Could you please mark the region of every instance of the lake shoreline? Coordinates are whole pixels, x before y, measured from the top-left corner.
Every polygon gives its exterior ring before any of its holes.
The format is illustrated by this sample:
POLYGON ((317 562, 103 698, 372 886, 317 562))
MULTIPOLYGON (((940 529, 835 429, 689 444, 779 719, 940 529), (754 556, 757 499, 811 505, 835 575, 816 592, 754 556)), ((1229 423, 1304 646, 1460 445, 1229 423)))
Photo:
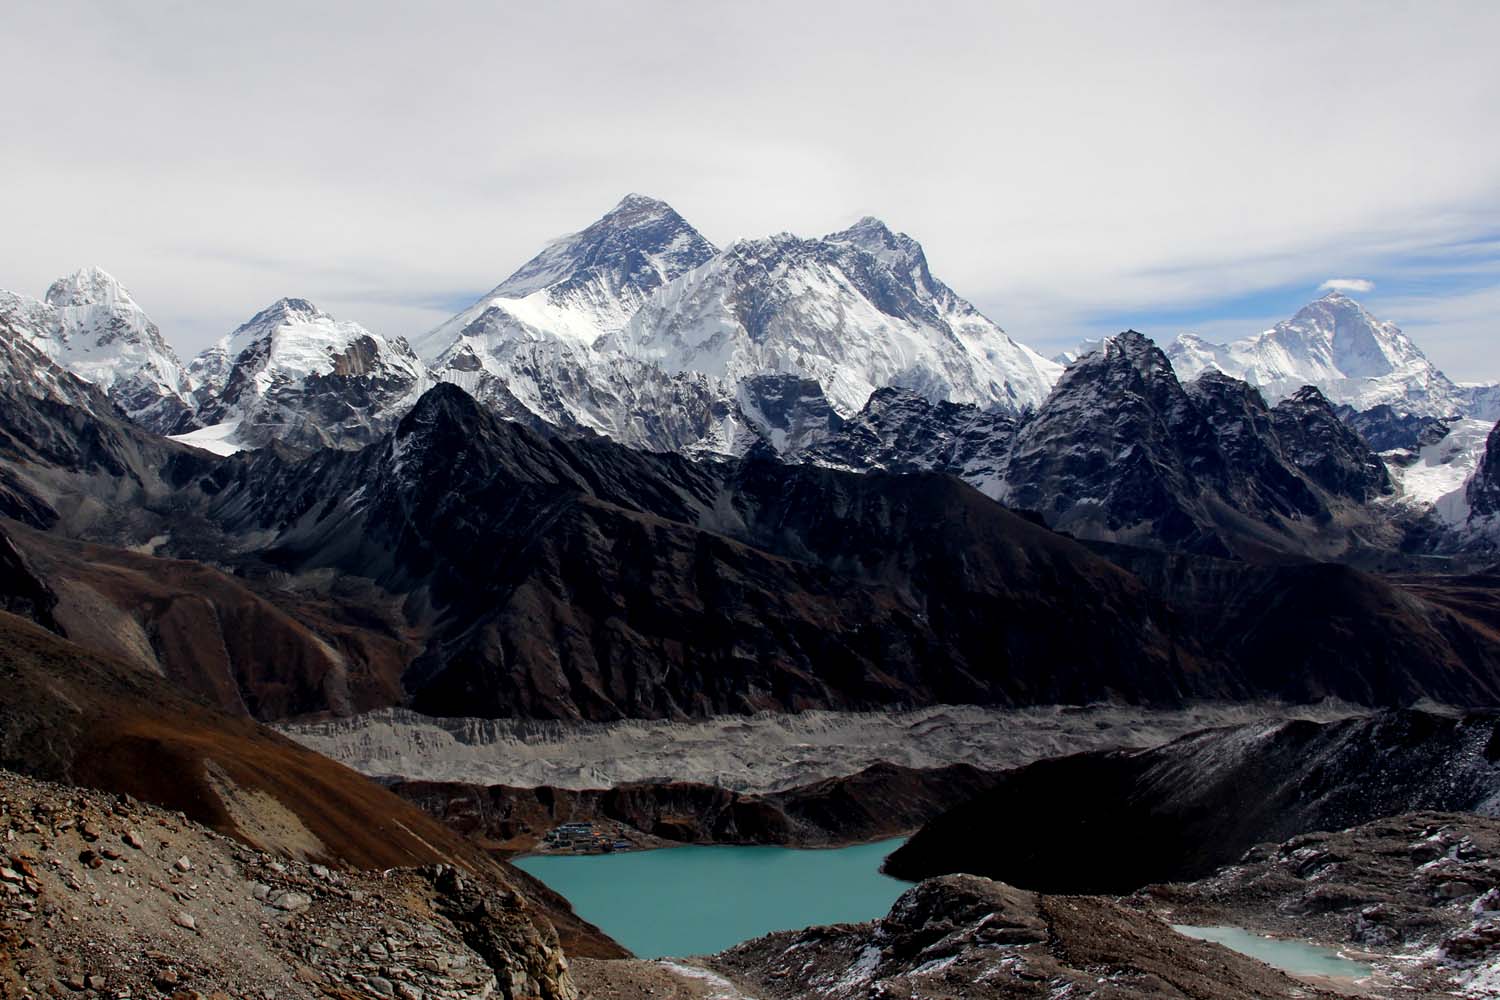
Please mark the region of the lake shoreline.
POLYGON ((828 924, 859 923, 883 917, 910 885, 881 873, 883 859, 904 841, 899 837, 831 850, 789 848, 782 846, 683 845, 677 849, 596 855, 549 855, 520 859, 516 867, 567 899, 579 916, 602 929, 639 958, 654 959, 713 954, 769 933, 828 924))

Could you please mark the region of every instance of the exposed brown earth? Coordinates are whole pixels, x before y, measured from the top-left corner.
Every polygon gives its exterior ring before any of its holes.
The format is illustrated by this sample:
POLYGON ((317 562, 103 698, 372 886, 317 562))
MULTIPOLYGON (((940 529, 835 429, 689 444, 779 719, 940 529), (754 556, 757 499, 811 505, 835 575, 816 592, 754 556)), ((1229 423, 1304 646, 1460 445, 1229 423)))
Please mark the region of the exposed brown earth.
POLYGON ((263 586, 259 593, 244 581, 198 562, 149 556, 121 549, 70 540, 9 522, 3 528, 41 578, 50 581, 60 600, 52 612, 60 631, 77 644, 124 659, 229 712, 267 720, 329 709, 347 713, 401 702, 400 675, 420 647, 405 635, 395 614, 383 614, 375 595, 358 593, 345 600, 331 594, 311 598, 288 589, 263 586))
POLYGON ((30 622, 0 612, 0 681, 8 695, 0 704, 0 765, 29 774, 125 794, 168 808, 265 851, 317 862, 371 869, 454 863, 481 877, 525 890, 554 920, 565 942, 578 954, 621 955, 617 945, 573 914, 565 902, 521 873, 497 864, 485 852, 370 780, 243 717, 231 717, 180 693, 163 679, 115 659, 83 650, 30 622))
POLYGON ((412 1000, 493 996, 517 1000, 574 1000, 578 995, 552 926, 530 902, 501 886, 441 865, 363 873, 274 857, 218 835, 177 814, 120 796, 37 782, 0 770, 0 968, 0 998, 58 995, 194 998, 273 997, 412 1000))

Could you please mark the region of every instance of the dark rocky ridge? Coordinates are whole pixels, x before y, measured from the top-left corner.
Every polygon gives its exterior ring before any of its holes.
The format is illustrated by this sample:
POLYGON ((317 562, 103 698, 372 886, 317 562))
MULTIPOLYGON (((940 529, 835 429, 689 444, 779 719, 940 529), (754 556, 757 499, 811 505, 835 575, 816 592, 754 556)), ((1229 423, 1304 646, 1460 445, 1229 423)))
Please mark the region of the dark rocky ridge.
POLYGON ((1447 435, 1449 429, 1447 424, 1435 417, 1399 412, 1389 405, 1381 405, 1360 412, 1345 404, 1335 407, 1339 417, 1378 453, 1396 450, 1414 451, 1423 446, 1433 444, 1447 435))
POLYGON ((988 480, 998 483, 1004 476, 1008 451, 1016 425, 1015 417, 999 409, 983 410, 974 405, 931 401, 911 390, 889 387, 876 390, 861 410, 825 440, 794 453, 795 460, 852 471, 943 472, 955 475, 974 485, 988 480))
POLYGON ((1383 466, 1357 434, 1346 428, 1318 390, 1308 387, 1271 409, 1253 386, 1212 371, 1185 386, 1179 382, 1165 354, 1146 337, 1128 330, 1071 365, 1036 415, 1019 426, 1009 453, 1000 499, 1013 506, 1040 511, 1050 525, 1080 537, 1213 555, 1257 559, 1291 554, 1330 558, 1368 547, 1393 548, 1399 540, 1400 531, 1368 509, 1367 502, 1392 490, 1383 466))
POLYGON ((1236 859, 1254 844, 1315 830, 1337 829, 1418 809, 1467 810, 1500 808, 1500 715, 1485 713, 1456 718, 1408 710, 1324 724, 1301 721, 1210 730, 1149 750, 1083 754, 1047 760, 1006 773, 996 788, 946 813, 922 829, 886 862, 889 873, 911 880, 959 871, 999 878, 1039 891, 1124 893, 1150 883, 1199 878, 1236 859))
MULTIPOLYGON (((1189 559, 1147 571, 1117 550, 1105 559, 941 474, 859 475, 778 462, 757 452, 740 461, 694 462, 677 455, 640 453, 606 442, 545 437, 497 418, 453 385, 431 389, 391 435, 359 452, 266 449, 222 459, 157 438, 114 417, 7 394, 29 435, 0 441, 0 454, 71 534, 135 545, 161 534, 160 554, 225 564, 271 603, 351 658, 350 673, 377 681, 349 705, 401 699, 428 713, 606 719, 821 707, 849 708, 958 702, 1017 704, 1333 695, 1372 704, 1405 703, 1426 696, 1465 705, 1500 702, 1500 633, 1432 597, 1339 567, 1258 568, 1241 562, 1189 559), (370 626, 372 642, 391 650, 411 641, 422 652, 399 671, 357 635, 352 601, 375 602, 393 613, 370 626), (1270 669, 1308 627, 1325 630, 1290 673, 1270 669), (1226 647, 1206 626, 1238 615, 1251 638, 1226 647), (1299 605, 1276 599, 1288 580, 1300 590, 1299 605), (1371 623, 1340 637, 1363 614, 1371 623)), ((248 683, 243 700, 274 714, 342 707, 336 698, 286 699, 248 683)), ((322 670, 283 679, 305 693, 324 690, 322 670)))

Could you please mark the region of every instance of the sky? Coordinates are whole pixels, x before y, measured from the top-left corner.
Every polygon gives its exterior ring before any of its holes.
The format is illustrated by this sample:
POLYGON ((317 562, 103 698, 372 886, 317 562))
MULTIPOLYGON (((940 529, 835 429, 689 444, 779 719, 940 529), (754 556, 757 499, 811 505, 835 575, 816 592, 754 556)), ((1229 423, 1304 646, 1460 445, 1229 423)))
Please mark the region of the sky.
POLYGON ((0 214, 0 286, 40 296, 54 278, 91 264, 119 277, 183 355, 191 355, 281 295, 300 296, 385 334, 417 335, 479 296, 559 234, 583 228, 632 190, 667 200, 716 244, 781 231, 817 236, 871 213, 922 241, 934 272, 1019 339, 1048 354, 1130 326, 1165 342, 1186 329, 1223 341, 1265 329, 1339 280, 1380 317, 1397 322, 1454 378, 1500 380, 1500 3, 1121 3, 1117 4, 741 2, 244 3, 23 0, 9 6, 0 46, 0 214))

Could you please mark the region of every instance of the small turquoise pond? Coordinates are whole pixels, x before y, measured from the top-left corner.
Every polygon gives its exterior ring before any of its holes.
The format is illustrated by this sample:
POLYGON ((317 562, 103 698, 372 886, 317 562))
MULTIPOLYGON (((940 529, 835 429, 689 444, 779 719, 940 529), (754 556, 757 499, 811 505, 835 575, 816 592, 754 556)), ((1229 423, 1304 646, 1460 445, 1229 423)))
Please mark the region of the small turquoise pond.
POLYGON ((513 863, 567 898, 577 912, 641 958, 710 954, 774 930, 797 929, 813 925, 865 921, 884 915, 909 885, 879 873, 881 862, 904 841, 894 840, 828 850, 801 850, 771 847, 694 846, 608 855, 526 857, 513 863))
POLYGON ((1241 928, 1230 926, 1215 926, 1199 927, 1174 925, 1175 930, 1187 936, 1217 943, 1294 975, 1312 975, 1363 979, 1374 971, 1369 965, 1343 957, 1334 950, 1299 941, 1263 937, 1241 928))

